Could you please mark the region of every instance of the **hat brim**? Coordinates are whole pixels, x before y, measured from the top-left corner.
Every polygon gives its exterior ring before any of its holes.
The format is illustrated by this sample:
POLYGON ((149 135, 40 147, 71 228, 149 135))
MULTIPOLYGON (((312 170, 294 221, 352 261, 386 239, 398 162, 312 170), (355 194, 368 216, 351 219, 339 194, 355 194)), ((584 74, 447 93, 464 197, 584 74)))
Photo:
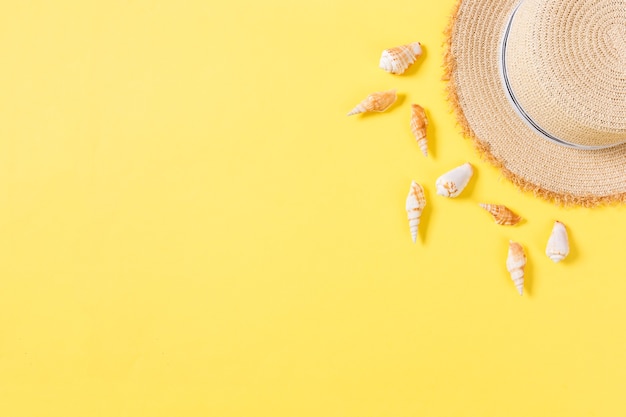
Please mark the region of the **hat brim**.
POLYGON ((626 201, 626 144, 602 150, 580 150, 556 144, 539 135, 519 117, 510 104, 501 82, 498 64, 500 44, 505 25, 519 0, 459 0, 453 12, 446 32, 445 75, 449 99, 466 136, 470 137, 483 157, 501 169, 504 176, 524 191, 530 191, 541 198, 562 204, 588 207, 609 203, 626 201))

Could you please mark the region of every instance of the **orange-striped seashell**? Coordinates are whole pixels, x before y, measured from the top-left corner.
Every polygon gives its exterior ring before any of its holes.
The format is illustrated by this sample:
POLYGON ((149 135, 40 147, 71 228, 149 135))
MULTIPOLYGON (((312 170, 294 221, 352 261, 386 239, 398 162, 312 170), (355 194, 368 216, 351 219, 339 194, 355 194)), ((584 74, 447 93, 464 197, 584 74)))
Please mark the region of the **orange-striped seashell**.
POLYGON ((523 247, 518 243, 510 240, 506 266, 516 287, 520 295, 523 295, 524 277, 524 269, 526 265, 526 256, 523 247))
POLYGON ((518 224, 522 219, 521 217, 503 205, 497 205, 480 203, 479 205, 493 216, 496 224, 503 225, 510 225, 510 226, 518 224))
POLYGON ((411 130, 424 156, 428 156, 427 142, 426 131, 428 123, 426 116, 425 111, 421 106, 416 104, 411 104, 411 119, 410 124, 411 130))
POLYGON ((417 42, 400 46, 384 50, 382 53, 379 64, 380 68, 388 72, 398 75, 404 73, 409 66, 413 64, 422 53, 421 43, 417 42))
POLYGON ((388 109, 397 99, 396 89, 382 92, 376 92, 369 95, 352 110, 347 114, 349 116, 361 113, 372 112, 382 112, 388 109))
POLYGON ((426 203, 423 187, 414 181, 413 180, 406 201, 406 209, 408 217, 410 230, 413 242, 415 243, 417 239, 418 227, 422 213, 426 203))

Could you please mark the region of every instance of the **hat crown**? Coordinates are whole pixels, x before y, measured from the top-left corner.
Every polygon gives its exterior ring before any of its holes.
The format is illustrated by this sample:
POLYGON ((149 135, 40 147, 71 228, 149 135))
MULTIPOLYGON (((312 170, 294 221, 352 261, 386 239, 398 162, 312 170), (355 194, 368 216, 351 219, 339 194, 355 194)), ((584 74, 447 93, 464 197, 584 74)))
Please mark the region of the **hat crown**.
POLYGON ((617 59, 621 65, 626 65, 626 25, 619 25, 615 24, 611 25, 607 31, 608 35, 609 46, 616 52, 617 59))
POLYGON ((626 142, 626 0, 523 0, 512 17, 503 52, 505 72, 511 93, 521 110, 531 122, 551 136, 573 145, 585 147, 606 147, 626 142))

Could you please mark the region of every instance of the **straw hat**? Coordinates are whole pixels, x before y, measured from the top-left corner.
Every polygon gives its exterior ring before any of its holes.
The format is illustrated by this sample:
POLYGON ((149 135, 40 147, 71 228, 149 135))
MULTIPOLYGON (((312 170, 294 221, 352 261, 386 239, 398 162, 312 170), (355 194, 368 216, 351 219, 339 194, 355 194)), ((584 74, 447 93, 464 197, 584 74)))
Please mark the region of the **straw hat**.
POLYGON ((626 0, 460 0, 449 23, 445 62, 449 97, 462 127, 484 156, 501 169, 504 175, 522 189, 532 191, 538 196, 561 203, 586 206, 626 200, 626 0))

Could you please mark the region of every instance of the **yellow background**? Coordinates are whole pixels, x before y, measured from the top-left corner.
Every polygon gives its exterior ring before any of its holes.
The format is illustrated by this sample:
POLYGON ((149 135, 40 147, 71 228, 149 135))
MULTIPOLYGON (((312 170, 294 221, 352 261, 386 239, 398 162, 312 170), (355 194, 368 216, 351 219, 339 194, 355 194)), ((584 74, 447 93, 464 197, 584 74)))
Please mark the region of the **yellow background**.
POLYGON ((2 1, 0 17, 0 411, 2 417, 39 416, 149 416, 274 417, 625 416, 626 374, 624 208, 562 209, 518 191, 475 153, 449 113, 441 77, 443 31, 454 2, 348 0, 233 2, 170 0, 44 1, 2 1), (395 77, 377 68, 382 49, 413 41, 423 43, 425 54, 407 74, 395 77), (454 201, 435 196, 434 181, 441 174, 468 160, 477 171, 468 189, 454 201), (411 243, 404 205, 412 178, 424 185, 428 200, 417 244, 411 243), (504 266, 509 238, 523 243, 528 253, 526 295, 518 296, 504 266), (347 118, 345 114, 370 92, 397 88, 401 99, 387 113, 347 118), (407 122, 412 102, 423 104, 430 117, 431 156, 424 159, 411 135, 407 122), (572 252, 567 261, 554 265, 543 253, 554 219, 561 219, 569 228, 572 252), (477 202, 505 203, 527 220, 513 229, 495 225, 477 202))

